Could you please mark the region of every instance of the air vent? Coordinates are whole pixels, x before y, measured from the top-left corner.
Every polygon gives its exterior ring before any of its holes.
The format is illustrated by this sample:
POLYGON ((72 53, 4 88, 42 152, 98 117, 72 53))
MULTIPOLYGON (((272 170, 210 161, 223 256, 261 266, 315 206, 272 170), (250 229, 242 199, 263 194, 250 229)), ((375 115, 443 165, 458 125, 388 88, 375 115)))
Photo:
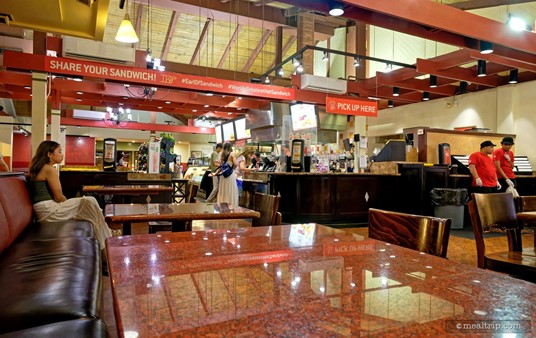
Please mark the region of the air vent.
POLYGON ((7 14, 0 13, 0 24, 10 25, 10 21, 13 21, 13 17, 11 15, 7 14))

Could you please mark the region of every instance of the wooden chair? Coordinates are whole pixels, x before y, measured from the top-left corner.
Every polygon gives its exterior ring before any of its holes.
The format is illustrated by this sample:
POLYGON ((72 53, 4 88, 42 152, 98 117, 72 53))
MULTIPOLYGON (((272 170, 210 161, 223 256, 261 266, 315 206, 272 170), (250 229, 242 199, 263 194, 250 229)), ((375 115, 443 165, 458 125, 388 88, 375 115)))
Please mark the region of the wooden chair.
POLYGON ((510 193, 494 193, 492 194, 472 194, 472 201, 469 202, 468 207, 475 238, 476 244, 478 263, 478 268, 488 269, 509 274, 515 277, 531 281, 536 282, 536 255, 533 248, 522 249, 521 226, 517 221, 514 201, 510 193), (483 234, 490 231, 492 227, 499 227, 507 231, 506 232, 508 243, 508 251, 487 254, 485 248, 485 244, 483 234))
POLYGON ((261 216, 259 219, 253 219, 252 226, 257 226, 280 225, 281 223, 281 217, 278 216, 278 209, 280 198, 280 196, 278 196, 261 193, 256 192, 254 196, 253 209, 260 212, 261 216))
MULTIPOLYGON (((171 231, 171 226, 172 228, 171 222, 167 221, 153 221, 148 223, 148 233, 153 234, 159 231, 171 231)), ((187 194, 185 198, 186 203, 196 203, 196 197, 198 189, 198 185, 191 184, 187 186, 187 194)))
POLYGON ((427 216, 415 215, 369 208, 369 237, 375 239, 445 258, 447 253, 451 223, 451 219, 440 218, 427 216))
MULTIPOLYGON (((536 211, 536 196, 521 196, 516 199, 517 201, 517 211, 519 212, 523 212, 536 211)), ((533 227, 534 227, 534 222, 526 221, 525 220, 524 225, 529 224, 533 227)))

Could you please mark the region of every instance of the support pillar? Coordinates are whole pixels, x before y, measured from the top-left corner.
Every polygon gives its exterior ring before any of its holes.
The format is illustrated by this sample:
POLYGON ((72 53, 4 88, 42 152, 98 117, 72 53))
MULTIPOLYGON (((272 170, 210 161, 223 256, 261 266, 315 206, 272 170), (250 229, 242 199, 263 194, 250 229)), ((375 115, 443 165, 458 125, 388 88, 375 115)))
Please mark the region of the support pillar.
POLYGON ((31 111, 32 115, 32 152, 31 157, 34 156, 39 145, 42 141, 46 140, 47 116, 47 73, 39 72, 32 72, 32 107, 31 111))
MULTIPOLYGON (((297 50, 307 45, 315 46, 314 31, 314 23, 315 19, 313 13, 306 12, 298 14, 297 35, 297 50)), ((314 66, 314 50, 307 50, 302 57, 302 66, 304 69, 303 74, 313 74, 314 66)))

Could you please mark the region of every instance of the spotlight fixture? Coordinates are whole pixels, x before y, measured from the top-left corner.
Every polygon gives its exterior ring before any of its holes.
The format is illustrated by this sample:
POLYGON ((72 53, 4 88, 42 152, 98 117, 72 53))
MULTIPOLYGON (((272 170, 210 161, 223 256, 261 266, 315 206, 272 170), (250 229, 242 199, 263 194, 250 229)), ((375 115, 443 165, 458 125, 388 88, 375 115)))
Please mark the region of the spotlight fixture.
POLYGON ((486 75, 486 61, 484 60, 478 60, 477 67, 477 76, 480 77, 485 77, 486 75))
POLYGON ((464 94, 468 92, 468 83, 465 81, 460 81, 459 88, 459 92, 457 93, 461 94, 464 94))
POLYGON ((400 95, 400 91, 399 87, 393 87, 393 93, 392 95, 396 97, 398 97, 400 95))
POLYGON ((281 66, 277 72, 278 75, 282 77, 283 75, 284 77, 284 71, 282 67, 281 66))
POLYGON ((297 66, 296 70, 298 73, 302 73, 304 70, 304 69, 301 63, 297 66))
POLYGON ((510 71, 509 78, 509 84, 514 84, 518 83, 518 69, 514 69, 510 71))
POLYGON ((353 66, 356 68, 360 66, 360 63, 359 58, 355 57, 354 59, 353 66))
POLYGON ((385 72, 387 73, 392 71, 392 64, 388 63, 387 62, 386 67, 384 71, 385 72))
POLYGON ((267 75, 264 80, 265 85, 266 84, 269 84, 270 83, 270 79, 267 75))
POLYGON ((437 86, 437 76, 433 75, 430 75, 429 81, 430 81, 429 87, 432 88, 436 88, 437 86))
POLYGON ((489 42, 485 41, 480 41, 480 53, 483 54, 488 54, 493 53, 493 44, 489 42))
POLYGON ((129 16, 128 11, 128 0, 126 3, 126 8, 125 15, 122 21, 115 37, 116 41, 124 43, 136 43, 140 41, 136 33, 129 16))
POLYGON ((329 60, 328 55, 328 53, 324 51, 323 54, 322 60, 323 62, 327 62, 329 60))
POLYGON ((394 102, 392 100, 388 100, 388 107, 390 108, 394 107, 394 102))
POLYGON ((301 63, 301 58, 299 57, 295 57, 293 61, 293 63, 294 67, 298 67, 301 63))
POLYGON ((344 14, 344 4, 340 2, 334 0, 330 0, 328 1, 329 9, 329 14, 332 16, 340 16, 344 14))
POLYGON ((423 92, 423 96, 422 100, 425 101, 429 101, 430 99, 430 97, 429 92, 423 92))

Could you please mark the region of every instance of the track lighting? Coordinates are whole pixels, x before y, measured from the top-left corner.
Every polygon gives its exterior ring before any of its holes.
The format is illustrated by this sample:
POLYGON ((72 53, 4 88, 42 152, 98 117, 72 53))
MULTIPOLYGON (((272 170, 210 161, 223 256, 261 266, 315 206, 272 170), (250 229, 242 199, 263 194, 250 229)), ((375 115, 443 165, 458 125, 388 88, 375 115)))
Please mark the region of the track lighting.
POLYGON ((356 68, 360 66, 360 63, 359 58, 355 57, 354 59, 353 66, 356 68))
POLYGON ((393 93, 392 95, 396 97, 398 97, 400 95, 400 91, 399 87, 393 87, 393 93))
POLYGON ((429 101, 430 99, 430 97, 429 92, 423 92, 423 96, 422 100, 425 101, 429 101))
POLYGON ((477 65, 477 76, 480 77, 485 77, 486 75, 486 61, 484 60, 478 60, 477 65))
POLYGON ((429 87, 432 88, 436 88, 437 86, 437 76, 433 75, 430 75, 429 81, 430 81, 429 87))
POLYGON ((328 53, 324 51, 323 54, 322 60, 323 62, 327 62, 329 60, 328 55, 328 53))
POLYGON ((509 78, 509 84, 514 84, 518 83, 518 69, 514 69, 510 71, 509 78))
POLYGON ((483 54, 488 54, 493 53, 493 44, 489 42, 485 41, 480 41, 480 53, 483 54))
POLYGON ((340 16, 344 14, 344 4, 340 2, 333 0, 329 0, 328 5, 329 3, 329 14, 332 16, 340 16))
POLYGON ((277 73, 278 75, 282 77, 284 75, 284 71, 282 67, 280 68, 279 69, 277 73))

